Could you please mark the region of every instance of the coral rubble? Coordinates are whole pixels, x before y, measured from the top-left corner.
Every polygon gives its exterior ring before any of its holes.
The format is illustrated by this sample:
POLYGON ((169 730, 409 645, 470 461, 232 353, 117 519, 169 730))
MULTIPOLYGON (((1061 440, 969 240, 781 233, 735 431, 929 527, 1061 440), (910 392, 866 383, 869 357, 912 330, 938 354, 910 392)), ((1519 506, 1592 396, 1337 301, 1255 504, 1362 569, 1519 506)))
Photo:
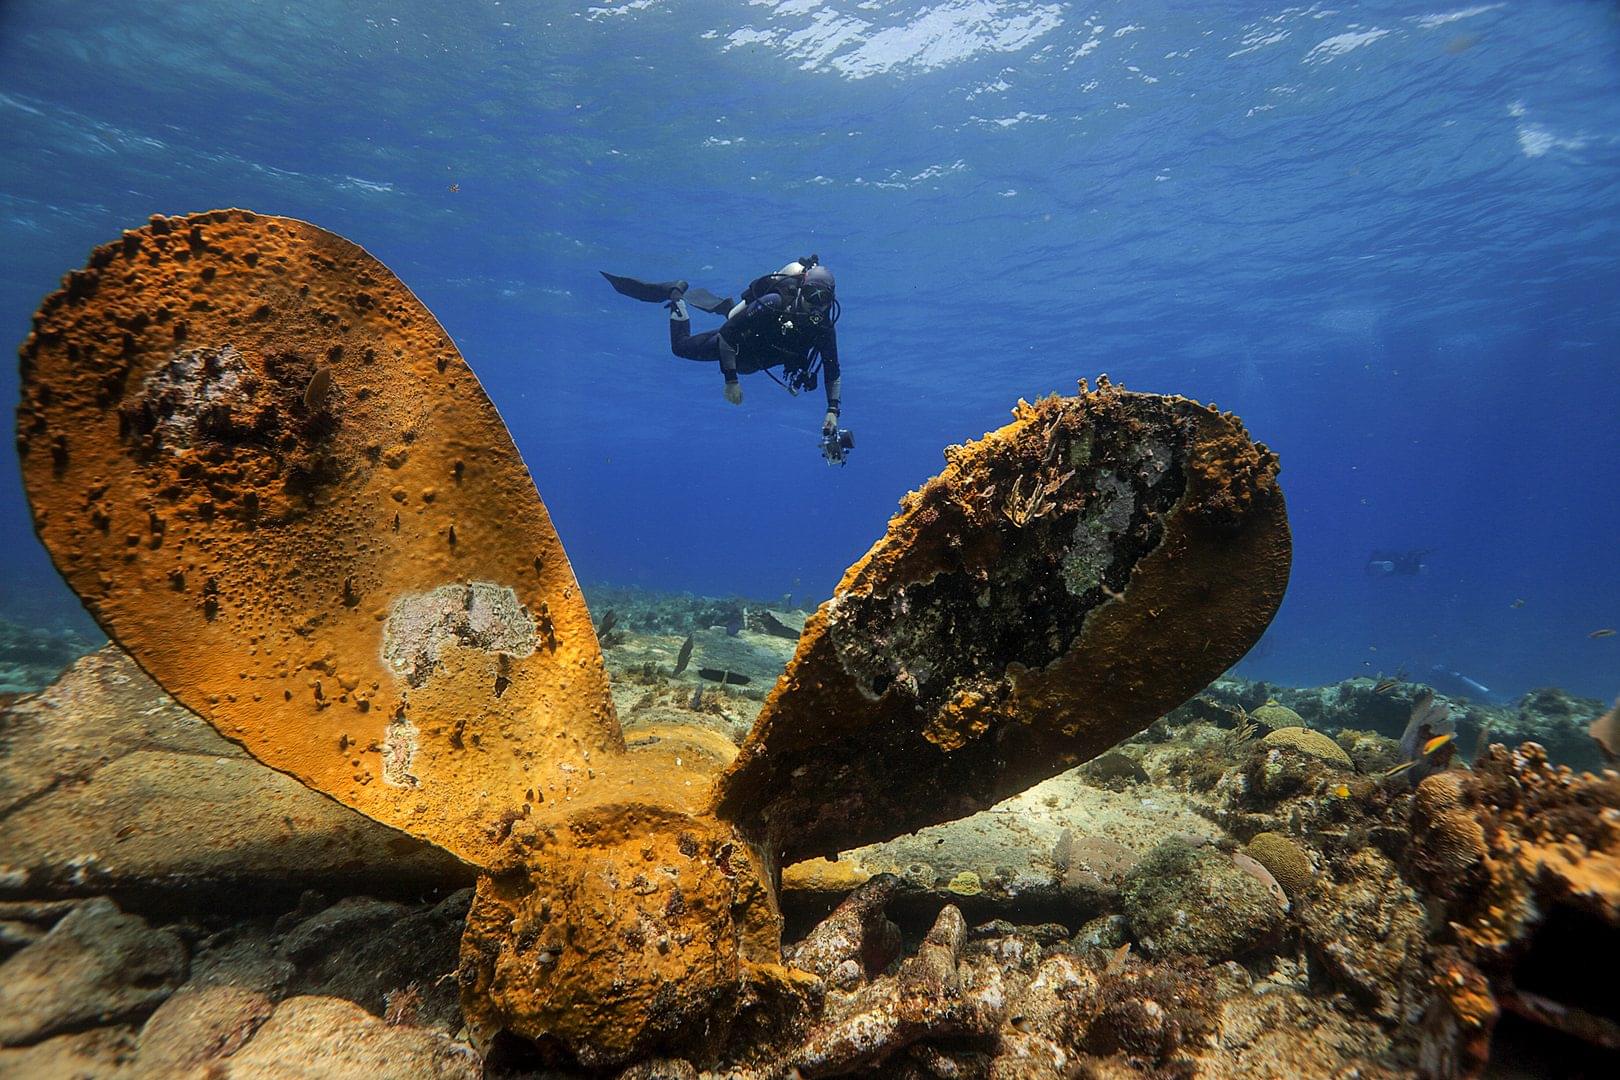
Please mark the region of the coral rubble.
POLYGON ((1515 750, 1493 745, 1469 775, 1442 773, 1425 779, 1414 797, 1412 862, 1417 879, 1444 903, 1445 934, 1440 936, 1432 1003, 1424 1022, 1423 1067, 1434 1076, 1486 1076, 1497 1045, 1507 1045, 1514 1056, 1589 1075, 1610 1074, 1620 1061, 1620 1022, 1609 961, 1620 955, 1620 773, 1580 774, 1549 764, 1542 748, 1528 742, 1515 750))

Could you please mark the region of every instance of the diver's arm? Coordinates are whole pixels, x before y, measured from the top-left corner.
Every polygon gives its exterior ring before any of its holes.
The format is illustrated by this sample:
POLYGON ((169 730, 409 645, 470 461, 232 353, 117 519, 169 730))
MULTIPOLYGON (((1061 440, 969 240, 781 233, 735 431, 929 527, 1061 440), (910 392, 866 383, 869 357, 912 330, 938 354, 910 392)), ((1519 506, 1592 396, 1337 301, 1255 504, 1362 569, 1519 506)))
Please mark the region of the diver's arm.
POLYGON ((818 348, 822 357, 824 382, 827 404, 827 413, 824 419, 823 431, 829 433, 837 428, 841 405, 841 370, 839 362, 835 330, 829 326, 818 348))

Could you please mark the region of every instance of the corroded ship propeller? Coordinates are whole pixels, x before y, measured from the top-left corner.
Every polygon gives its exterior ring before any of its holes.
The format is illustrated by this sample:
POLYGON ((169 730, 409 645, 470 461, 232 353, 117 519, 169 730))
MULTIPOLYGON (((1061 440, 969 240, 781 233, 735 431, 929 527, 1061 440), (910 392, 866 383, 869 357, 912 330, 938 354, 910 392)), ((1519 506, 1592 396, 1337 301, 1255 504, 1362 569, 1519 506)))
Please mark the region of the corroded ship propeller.
POLYGON ((440 845, 483 869, 462 945, 462 1005, 478 1038, 510 1029, 602 1066, 672 1043, 712 1057, 738 1011, 763 1001, 802 1002, 811 976, 782 967, 775 883, 780 862, 886 838, 975 810, 1083 760, 1149 724, 1240 657, 1274 615, 1288 577, 1289 537, 1274 459, 1231 418, 1182 399, 1128 393, 1110 386, 1019 407, 1011 425, 948 453, 949 468, 907 499, 888 530, 806 627, 798 652, 734 763, 696 736, 626 750, 614 715, 599 646, 564 552, 499 415, 433 317, 387 269, 357 246, 304 222, 234 210, 153 220, 100 249, 43 304, 23 349, 18 444, 38 535, 101 625, 170 692, 264 762, 384 823, 440 845))

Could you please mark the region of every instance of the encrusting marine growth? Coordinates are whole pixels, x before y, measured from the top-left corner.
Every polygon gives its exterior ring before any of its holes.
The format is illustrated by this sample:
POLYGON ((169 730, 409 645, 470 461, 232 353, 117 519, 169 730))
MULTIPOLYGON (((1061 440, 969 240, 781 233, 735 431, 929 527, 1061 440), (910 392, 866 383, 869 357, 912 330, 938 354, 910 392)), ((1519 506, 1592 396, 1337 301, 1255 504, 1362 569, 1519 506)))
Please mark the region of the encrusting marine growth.
POLYGON ((1186 699, 1241 656, 1271 620, 1287 582, 1291 546, 1274 457, 1231 416, 1180 398, 1130 393, 1109 384, 1017 407, 1012 424, 947 453, 946 471, 906 497, 889 528, 808 623, 795 656, 734 763, 672 733, 647 747, 623 744, 595 631, 559 539, 499 415, 436 320, 395 276, 358 246, 302 221, 231 210, 152 220, 100 249, 41 306, 24 347, 17 441, 38 536, 100 624, 176 697, 261 760, 383 823, 434 843, 482 869, 458 970, 466 1019, 481 1043, 506 1030, 602 1066, 669 1045, 710 1057, 740 1016, 809 1007, 819 976, 783 963, 775 884, 783 863, 882 839, 977 810, 1100 753, 1186 699))

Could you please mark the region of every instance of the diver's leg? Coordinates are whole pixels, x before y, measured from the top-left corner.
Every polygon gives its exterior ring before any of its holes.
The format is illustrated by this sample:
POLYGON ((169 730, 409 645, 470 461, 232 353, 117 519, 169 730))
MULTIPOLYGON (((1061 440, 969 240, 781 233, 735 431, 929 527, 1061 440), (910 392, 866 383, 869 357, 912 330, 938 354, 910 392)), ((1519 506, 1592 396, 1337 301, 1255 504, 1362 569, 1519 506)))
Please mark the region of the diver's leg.
POLYGON ((696 335, 690 333, 690 319, 679 319, 671 317, 669 325, 671 349, 674 355, 688 359, 702 361, 718 361, 720 357, 718 345, 719 334, 717 330, 704 332, 696 335))

